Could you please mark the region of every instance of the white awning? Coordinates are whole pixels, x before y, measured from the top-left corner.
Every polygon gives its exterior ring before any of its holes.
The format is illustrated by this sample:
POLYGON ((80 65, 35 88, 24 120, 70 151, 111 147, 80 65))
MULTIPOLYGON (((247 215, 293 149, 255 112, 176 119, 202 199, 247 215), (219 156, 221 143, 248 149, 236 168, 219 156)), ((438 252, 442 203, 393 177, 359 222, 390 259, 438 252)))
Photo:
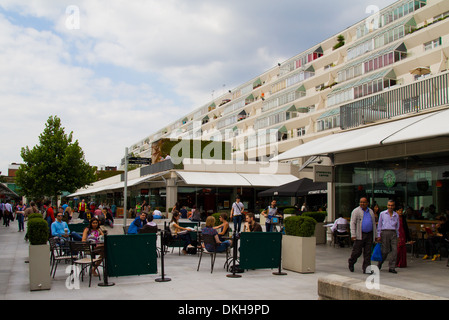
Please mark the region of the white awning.
POLYGON ((298 180, 298 178, 292 175, 288 174, 276 174, 278 175, 272 174, 239 174, 244 178, 253 186, 268 187, 277 187, 282 185, 288 183, 298 180))
MULTIPOLYGON (((106 191, 110 191, 118 189, 123 189, 124 187, 124 181, 113 184, 105 185, 104 186, 96 187, 93 186, 79 190, 75 193, 69 195, 68 197, 76 197, 88 194, 92 194, 106 191)), ((160 174, 151 174, 153 175, 149 175, 135 179, 128 180, 127 187, 131 187, 139 184, 143 182, 148 181, 152 178, 159 175, 160 174)))
POLYGON ((214 186, 252 186, 249 182, 238 173, 223 173, 201 172, 191 172, 177 171, 178 176, 180 176, 185 183, 189 185, 214 186))
POLYGON ((449 135, 449 127, 447 124, 449 121, 449 109, 446 110, 414 116, 399 120, 340 133, 333 134, 314 140, 291 149, 271 159, 270 161, 282 161, 295 159, 303 157, 326 155, 371 147, 394 143, 402 142, 449 135))

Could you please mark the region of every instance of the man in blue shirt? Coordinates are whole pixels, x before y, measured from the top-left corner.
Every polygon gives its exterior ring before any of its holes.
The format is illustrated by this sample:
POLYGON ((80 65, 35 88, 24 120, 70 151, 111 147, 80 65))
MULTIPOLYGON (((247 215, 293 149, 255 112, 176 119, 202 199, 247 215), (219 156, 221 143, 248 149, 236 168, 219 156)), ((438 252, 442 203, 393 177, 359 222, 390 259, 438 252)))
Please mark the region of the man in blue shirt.
POLYGON ((382 262, 386 260, 386 258, 390 252, 389 265, 389 272, 393 273, 397 273, 395 269, 396 265, 397 253, 397 243, 399 235, 399 215, 394 211, 395 207, 395 203, 393 200, 389 200, 387 204, 387 210, 381 212, 379 217, 377 234, 378 238, 377 241, 380 241, 382 244, 382 261, 378 263, 379 270, 382 266, 382 262))
POLYGON ((66 222, 62 220, 63 216, 63 212, 59 212, 56 217, 56 219, 51 225, 51 234, 53 237, 57 237, 61 239, 62 240, 68 240, 70 236, 76 241, 80 241, 83 239, 82 238, 78 233, 74 232, 71 233, 66 222))
POLYGON ((351 236, 351 240, 354 241, 353 248, 350 258, 348 260, 349 271, 354 272, 354 265, 363 252, 363 260, 362 269, 364 274, 367 268, 371 263, 371 248, 377 233, 376 230, 376 224, 373 211, 368 206, 368 200, 366 197, 362 197, 359 202, 359 206, 352 211, 350 224, 351 236))

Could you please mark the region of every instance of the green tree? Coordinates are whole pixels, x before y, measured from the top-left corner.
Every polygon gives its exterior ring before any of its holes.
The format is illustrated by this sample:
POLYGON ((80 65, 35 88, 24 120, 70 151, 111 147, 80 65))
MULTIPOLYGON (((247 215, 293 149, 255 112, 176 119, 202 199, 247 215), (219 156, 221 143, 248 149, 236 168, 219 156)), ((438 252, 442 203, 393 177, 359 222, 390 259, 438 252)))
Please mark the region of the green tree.
POLYGON ((44 130, 39 137, 39 144, 30 150, 28 146, 21 149, 21 156, 24 162, 16 173, 16 182, 21 190, 21 194, 33 199, 37 199, 47 196, 56 198, 64 191, 72 193, 78 189, 95 181, 96 179, 96 168, 89 165, 84 158, 84 153, 79 145, 78 140, 72 141, 72 131, 68 136, 61 125, 61 120, 56 116, 50 116, 47 122, 44 130))

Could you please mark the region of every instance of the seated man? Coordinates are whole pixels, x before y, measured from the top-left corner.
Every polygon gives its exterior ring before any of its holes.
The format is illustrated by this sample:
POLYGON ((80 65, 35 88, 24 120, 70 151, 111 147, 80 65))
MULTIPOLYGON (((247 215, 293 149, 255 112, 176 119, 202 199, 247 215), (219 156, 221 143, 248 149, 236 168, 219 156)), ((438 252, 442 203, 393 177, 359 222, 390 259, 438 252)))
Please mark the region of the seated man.
POLYGON ((344 219, 342 214, 339 214, 339 218, 336 220, 331 228, 332 231, 334 235, 334 238, 338 239, 340 247, 344 247, 344 243, 342 238, 337 238, 336 235, 348 235, 348 228, 342 229, 338 229, 338 225, 348 225, 348 221, 345 219, 344 219))
POLYGON ((162 213, 157 206, 156 208, 153 212, 152 217, 153 215, 153 219, 162 219, 163 217, 162 218, 162 213))
POLYGON ((128 229, 128 234, 138 234, 139 230, 146 224, 146 214, 143 212, 141 212, 141 214, 135 218, 135 219, 131 224, 128 229))
POLYGON ((255 220, 254 213, 249 213, 247 214, 246 215, 246 221, 244 225, 243 232, 263 232, 262 228, 259 223, 258 224, 255 220))
POLYGON ((86 206, 84 216, 84 221, 82 222, 87 223, 89 223, 92 217, 92 215, 90 211, 90 208, 86 206))
POLYGON ((51 234, 53 237, 57 237, 61 239, 62 240, 66 240, 70 238, 68 237, 72 237, 73 240, 77 241, 81 241, 82 237, 77 233, 73 231, 71 233, 66 222, 62 220, 63 216, 63 212, 59 212, 57 215, 56 220, 51 225, 51 234))

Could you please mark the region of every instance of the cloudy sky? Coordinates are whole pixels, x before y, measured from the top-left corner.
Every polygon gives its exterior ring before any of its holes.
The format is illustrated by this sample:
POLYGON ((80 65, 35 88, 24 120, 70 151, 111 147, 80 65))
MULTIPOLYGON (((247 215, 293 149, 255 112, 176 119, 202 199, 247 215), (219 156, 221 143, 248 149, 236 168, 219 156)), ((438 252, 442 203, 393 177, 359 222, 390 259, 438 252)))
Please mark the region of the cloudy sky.
POLYGON ((396 1, 391 0, 317 0, 311 1, 289 0, 223 0, 107 0, 103 1, 83 0, 0 0, 0 106, 1 114, 0 137, 1 145, 0 171, 6 175, 9 163, 21 163, 20 151, 23 146, 35 146, 48 118, 57 114, 68 133, 73 131, 74 139, 78 140, 85 153, 86 160, 92 165, 118 166, 127 147, 210 101, 213 94, 217 97, 286 60, 330 37, 367 17, 366 8, 372 4, 382 9, 396 1))

